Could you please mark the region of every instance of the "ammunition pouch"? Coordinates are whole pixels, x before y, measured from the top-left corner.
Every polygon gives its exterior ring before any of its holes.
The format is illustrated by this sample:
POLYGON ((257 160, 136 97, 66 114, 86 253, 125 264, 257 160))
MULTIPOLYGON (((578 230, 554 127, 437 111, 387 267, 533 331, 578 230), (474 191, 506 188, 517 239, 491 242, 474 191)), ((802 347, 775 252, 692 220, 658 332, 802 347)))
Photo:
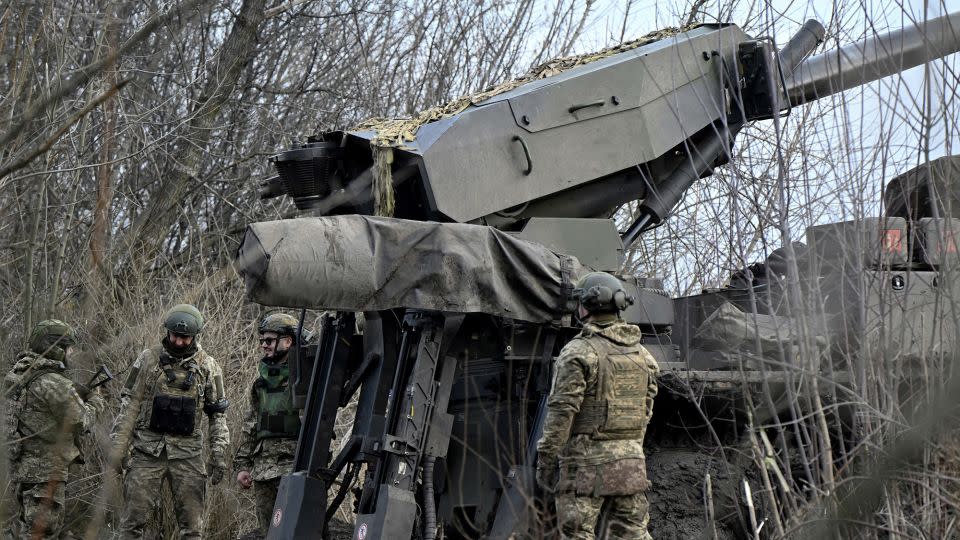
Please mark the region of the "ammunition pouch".
POLYGON ((154 395, 152 411, 149 426, 150 430, 159 433, 184 436, 193 434, 196 422, 197 401, 194 397, 182 396, 174 396, 163 394, 154 395))
POLYGON ((264 412, 260 414, 258 425, 258 438, 296 438, 299 434, 301 422, 298 414, 293 414, 285 412, 275 413, 264 412))

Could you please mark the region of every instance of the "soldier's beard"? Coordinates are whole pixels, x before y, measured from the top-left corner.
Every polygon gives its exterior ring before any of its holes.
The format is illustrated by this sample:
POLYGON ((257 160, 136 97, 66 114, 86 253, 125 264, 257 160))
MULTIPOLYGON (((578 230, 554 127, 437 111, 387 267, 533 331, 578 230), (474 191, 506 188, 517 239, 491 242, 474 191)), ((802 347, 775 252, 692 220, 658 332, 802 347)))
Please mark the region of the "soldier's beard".
POLYGON ((271 363, 277 363, 285 360, 288 352, 289 352, 289 348, 281 350, 275 350, 272 354, 263 356, 262 360, 271 363))
POLYGON ((196 337, 192 340, 190 344, 182 347, 174 347, 169 341, 167 336, 162 338, 162 344, 167 353, 176 358, 186 358, 193 355, 198 351, 196 337))

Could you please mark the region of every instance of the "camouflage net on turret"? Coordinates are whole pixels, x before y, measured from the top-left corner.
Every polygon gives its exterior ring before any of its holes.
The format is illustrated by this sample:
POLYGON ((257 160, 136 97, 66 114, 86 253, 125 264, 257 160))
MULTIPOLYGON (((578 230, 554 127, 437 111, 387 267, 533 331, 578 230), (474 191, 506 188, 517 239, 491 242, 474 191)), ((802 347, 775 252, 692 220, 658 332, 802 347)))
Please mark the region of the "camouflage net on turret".
POLYGON ((459 114, 470 106, 480 104, 484 101, 530 82, 556 75, 573 68, 646 45, 691 29, 697 25, 681 28, 671 27, 652 32, 640 38, 595 52, 552 59, 537 66, 518 78, 492 86, 474 94, 460 97, 447 103, 433 107, 408 118, 391 119, 379 118, 368 119, 353 127, 349 131, 376 131, 376 135, 370 142, 374 160, 373 189, 375 203, 375 216, 393 216, 394 197, 390 164, 393 160, 393 148, 402 148, 406 142, 414 141, 420 126, 459 114))

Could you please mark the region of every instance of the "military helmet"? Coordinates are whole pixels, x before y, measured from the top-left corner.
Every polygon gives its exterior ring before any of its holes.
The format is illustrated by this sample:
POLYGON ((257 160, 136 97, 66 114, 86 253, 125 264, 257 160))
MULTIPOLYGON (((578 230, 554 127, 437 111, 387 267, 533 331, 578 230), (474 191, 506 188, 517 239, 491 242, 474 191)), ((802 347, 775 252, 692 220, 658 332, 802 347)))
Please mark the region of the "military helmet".
POLYGON ((168 331, 179 335, 194 336, 198 335, 202 330, 204 326, 204 320, 202 314, 195 306, 188 304, 178 304, 170 309, 165 315, 164 326, 168 331))
POLYGON ((263 318, 259 325, 258 330, 260 334, 267 332, 273 332, 283 336, 295 336, 299 325, 298 319, 286 313, 272 313, 263 318))
POLYGON ((65 350, 76 343, 76 335, 72 327, 62 321, 54 319, 40 321, 31 333, 29 340, 30 351, 61 362, 65 359, 65 350))
POLYGON ((573 295, 588 312, 595 313, 618 313, 634 303, 635 299, 626 292, 621 281, 612 275, 604 272, 591 272, 581 278, 573 291, 573 295))

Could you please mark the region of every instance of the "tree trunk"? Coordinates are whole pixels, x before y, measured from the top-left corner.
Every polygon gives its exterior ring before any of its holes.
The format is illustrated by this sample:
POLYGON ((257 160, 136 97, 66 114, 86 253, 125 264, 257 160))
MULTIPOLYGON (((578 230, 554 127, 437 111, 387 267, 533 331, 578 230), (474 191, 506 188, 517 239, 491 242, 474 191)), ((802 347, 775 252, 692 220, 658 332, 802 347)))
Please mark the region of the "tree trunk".
POLYGON ((212 130, 223 105, 233 94, 242 73, 256 53, 258 27, 263 21, 265 0, 244 0, 230 32, 218 52, 207 73, 207 80, 186 128, 181 151, 177 153, 178 171, 163 181, 145 210, 134 223, 127 235, 127 243, 133 268, 150 265, 160 251, 168 231, 177 215, 170 211, 176 208, 185 194, 190 181, 197 179, 201 161, 209 144, 212 130))

